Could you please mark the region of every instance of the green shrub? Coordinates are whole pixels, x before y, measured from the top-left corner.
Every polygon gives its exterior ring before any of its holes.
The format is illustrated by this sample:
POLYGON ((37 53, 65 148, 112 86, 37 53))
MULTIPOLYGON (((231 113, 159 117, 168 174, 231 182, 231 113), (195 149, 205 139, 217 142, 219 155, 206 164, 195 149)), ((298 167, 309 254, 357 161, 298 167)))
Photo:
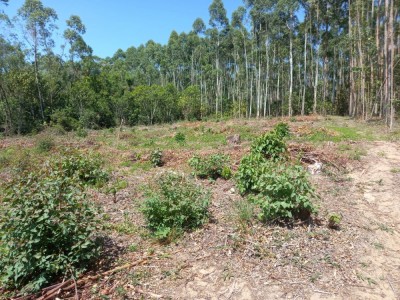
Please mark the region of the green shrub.
POLYGON ((49 152, 55 145, 54 140, 50 137, 45 137, 39 139, 36 144, 36 149, 40 152, 49 152))
POLYGON ((88 154, 82 154, 75 151, 68 151, 61 157, 63 158, 55 162, 61 169, 66 176, 71 177, 77 176, 81 182, 85 185, 90 185, 101 186, 108 181, 109 177, 107 173, 102 168, 103 163, 101 159, 98 155, 88 154))
POLYGON ((261 154, 257 153, 255 154, 250 154, 243 157, 239 166, 236 176, 239 191, 243 194, 252 192, 256 193, 261 192, 257 188, 257 184, 260 177, 263 173, 269 172, 270 165, 261 154))
POLYGON ((8 184, 2 205, 4 205, 0 214, 0 278, 3 285, 11 289, 16 288, 20 289, 24 292, 36 291, 58 279, 65 276, 76 276, 81 272, 85 270, 88 265, 98 254, 98 248, 93 238, 98 224, 95 217, 96 211, 92 205, 87 201, 78 177, 67 174, 58 164, 46 163, 43 168, 33 173, 23 173, 8 184))
POLYGON ((176 132, 175 138, 174 136, 175 141, 181 144, 184 144, 186 140, 186 137, 184 133, 180 132, 178 132, 177 134, 176 132))
POLYGON ((163 164, 163 153, 158 148, 157 150, 153 150, 150 155, 150 160, 151 162, 154 167, 161 167, 163 164))
POLYGON ((76 131, 76 136, 79 137, 84 138, 88 136, 88 131, 85 129, 81 127, 79 127, 76 131))
POLYGON ((185 230, 189 230, 200 226, 208 219, 208 208, 210 200, 210 195, 200 187, 183 175, 172 173, 164 173, 158 179, 154 186, 150 187, 147 197, 144 202, 142 209, 144 215, 149 229, 154 232, 155 236, 160 239, 166 239, 180 234, 185 230))
POLYGON ((341 226, 340 225, 342 219, 342 216, 340 214, 336 213, 330 213, 328 216, 328 227, 332 229, 337 229, 341 226))
POLYGON ((283 138, 288 135, 288 128, 286 124, 281 123, 276 126, 274 130, 255 140, 251 147, 251 153, 243 157, 237 172, 236 177, 239 190, 242 194, 249 194, 250 199, 261 208, 260 218, 265 221, 269 220, 284 219, 306 219, 316 210, 311 201, 315 196, 314 190, 308 179, 308 175, 302 166, 291 163, 287 154, 287 148, 283 138))
POLYGON ((254 154, 262 154, 266 159, 270 159, 275 161, 278 160, 285 159, 287 155, 287 148, 285 142, 274 132, 268 132, 254 141, 251 146, 251 152, 254 154))
POLYGON ((196 155, 191 158, 188 162, 190 167, 191 167, 195 170, 194 174, 200 178, 205 178, 216 179, 221 177, 228 180, 231 176, 231 171, 229 165, 229 156, 222 154, 213 154, 207 157, 201 157, 196 155))
POLYGON ((297 165, 271 163, 269 170, 261 174, 256 183, 255 189, 260 190, 259 194, 252 198, 255 203, 261 208, 260 218, 265 221, 269 220, 284 219, 308 219, 312 213, 316 211, 311 201, 315 196, 314 190, 308 179, 308 174, 301 166, 297 165))
POLYGON ((281 122, 281 123, 276 124, 274 128, 274 131, 277 136, 282 139, 288 137, 289 137, 290 133, 289 125, 286 123, 281 122))

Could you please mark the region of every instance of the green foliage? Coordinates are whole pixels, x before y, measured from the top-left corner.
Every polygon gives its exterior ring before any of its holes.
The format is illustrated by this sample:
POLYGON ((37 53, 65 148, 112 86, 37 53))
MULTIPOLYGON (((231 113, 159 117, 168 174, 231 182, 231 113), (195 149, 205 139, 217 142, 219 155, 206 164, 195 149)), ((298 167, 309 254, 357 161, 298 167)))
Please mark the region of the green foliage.
POLYGON ((163 153, 158 148, 157 150, 153 150, 150 155, 150 160, 151 162, 154 167, 161 167, 163 164, 163 153))
POLYGON ((178 105, 181 110, 183 115, 186 120, 200 119, 201 115, 201 95, 200 90, 198 86, 189 86, 182 92, 178 102, 178 105))
POLYGON ((261 220, 291 219, 296 218, 305 219, 309 217, 311 213, 316 211, 311 201, 315 196, 314 190, 308 179, 308 173, 299 165, 292 164, 288 159, 286 145, 283 140, 289 133, 288 128, 286 124, 278 124, 273 131, 265 134, 261 137, 255 140, 251 147, 251 153, 243 157, 236 175, 239 191, 243 194, 250 194, 250 199, 261 208, 261 212, 259 216, 261 220))
POLYGON ((336 213, 330 213, 328 216, 328 227, 332 229, 338 229, 340 225, 342 218, 342 216, 340 214, 336 213))
POLYGON ((193 229, 202 225, 208 219, 208 208, 210 200, 210 194, 198 186, 183 175, 172 173, 165 173, 160 176, 154 186, 150 187, 147 197, 144 202, 142 210, 147 222, 148 228, 153 231, 156 237, 160 239, 165 239, 181 233, 185 230, 193 229))
POLYGON ((174 137, 175 141, 179 143, 180 144, 184 144, 186 141, 186 137, 184 133, 180 132, 179 132, 177 133, 176 133, 174 137))
POLYGON ((55 145, 54 140, 50 137, 43 137, 38 140, 36 144, 36 149, 40 152, 49 152, 55 145))
POLYGON ((281 122, 276 125, 275 124, 274 130, 275 134, 280 138, 282 139, 287 137, 291 134, 290 133, 289 125, 286 123, 281 122))
POLYGON ((315 195, 314 190, 308 179, 308 174, 302 167, 297 165, 269 163, 270 165, 267 172, 262 173, 256 182, 254 189, 261 191, 256 196, 251 197, 254 203, 258 204, 262 211, 260 217, 263 221, 279 219, 305 219, 309 218, 311 213, 316 212, 311 200, 315 195))
POLYGON ((285 143, 282 138, 287 135, 285 126, 280 126, 275 128, 273 131, 265 133, 264 135, 256 139, 251 146, 251 150, 252 154, 259 154, 263 155, 267 159, 275 160, 273 161, 284 159, 286 158, 287 148, 285 143))
POLYGON ((263 173, 268 172, 271 164, 259 153, 252 153, 248 155, 245 155, 242 159, 236 174, 237 183, 240 193, 244 194, 247 193, 252 193, 250 192, 256 193, 261 192, 257 188, 257 184, 260 177, 263 173))
POLYGON ((76 131, 76 136, 79 137, 84 138, 88 136, 88 131, 85 129, 81 127, 79 127, 76 131))
POLYGON ((26 172, 15 178, 7 186, 3 202, 4 206, 0 214, 0 231, 1 235, 0 252, 0 277, 3 284, 10 288, 23 288, 25 292, 35 291, 61 277, 66 276, 76 276, 87 268, 88 264, 98 255, 98 248, 93 238, 98 224, 95 217, 96 211, 92 205, 87 201, 78 174, 70 172, 64 168, 63 160, 47 162, 43 167, 35 172, 26 172))
POLYGON ((191 158, 188 162, 190 167, 191 167, 195 170, 194 174, 200 178, 205 178, 216 179, 220 177, 225 179, 229 179, 232 174, 229 165, 229 160, 230 162, 229 156, 222 154, 213 154, 207 157, 201 157, 196 155, 191 158))
POLYGON ((51 115, 51 120, 54 125, 56 125, 60 126, 66 131, 70 131, 75 130, 78 126, 78 121, 77 119, 73 117, 73 114, 71 110, 67 108, 63 109, 57 110, 51 115))
POLYGON ((65 175, 69 177, 77 176, 83 185, 90 185, 101 186, 108 181, 109 177, 107 173, 102 168, 102 161, 98 155, 88 154, 84 154, 74 151, 69 151, 64 154, 61 159, 56 162, 60 167, 65 175))

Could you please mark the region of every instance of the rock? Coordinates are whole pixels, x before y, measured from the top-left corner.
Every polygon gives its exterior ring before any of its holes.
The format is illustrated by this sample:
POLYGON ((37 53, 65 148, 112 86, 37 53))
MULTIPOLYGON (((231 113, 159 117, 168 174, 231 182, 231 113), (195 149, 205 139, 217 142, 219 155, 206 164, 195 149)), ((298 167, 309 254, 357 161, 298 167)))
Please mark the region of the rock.
POLYGON ((323 164, 320 162, 316 162, 313 164, 308 166, 308 169, 309 173, 313 175, 318 174, 321 172, 323 164))
POLYGON ((227 139, 227 143, 230 145, 236 145, 240 144, 241 140, 240 139, 240 135, 238 134, 236 134, 232 136, 228 136, 227 139))

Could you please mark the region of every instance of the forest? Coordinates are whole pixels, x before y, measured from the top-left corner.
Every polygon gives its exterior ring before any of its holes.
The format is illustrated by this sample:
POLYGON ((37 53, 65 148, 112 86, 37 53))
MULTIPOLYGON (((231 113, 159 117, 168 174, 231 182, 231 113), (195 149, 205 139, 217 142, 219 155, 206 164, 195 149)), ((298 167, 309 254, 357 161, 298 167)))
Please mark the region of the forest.
POLYGON ((16 16, 7 16, 7 0, 1 0, 0 37, 0 116, 1 131, 6 135, 37 132, 50 125, 61 127, 67 131, 83 128, 95 129, 124 124, 128 125, 165 123, 180 120, 203 120, 213 118, 258 118, 315 114, 348 116, 364 120, 380 118, 392 129, 399 103, 400 59, 400 35, 399 0, 304 0, 300 1, 278 0, 247 0, 228 17, 222 0, 213 0, 209 7, 209 20, 196 19, 190 32, 172 32, 165 46, 150 40, 144 45, 116 51, 112 57, 103 58, 94 56, 92 48, 84 41, 85 25, 79 16, 73 15, 66 22, 67 28, 62 34, 65 40, 62 53, 56 53, 53 37, 58 31, 55 25, 57 11, 43 5, 40 0, 28 0, 20 7, 16 16))

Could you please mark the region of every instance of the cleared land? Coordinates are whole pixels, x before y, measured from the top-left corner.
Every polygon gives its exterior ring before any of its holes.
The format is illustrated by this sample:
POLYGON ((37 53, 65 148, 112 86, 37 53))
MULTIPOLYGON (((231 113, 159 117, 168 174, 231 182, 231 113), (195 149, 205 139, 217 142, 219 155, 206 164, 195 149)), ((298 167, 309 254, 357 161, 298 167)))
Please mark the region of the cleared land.
MULTIPOLYGON (((254 138, 271 129, 280 119, 180 123, 162 126, 127 128, 89 132, 87 137, 79 138, 73 133, 58 135, 50 130, 38 136, 0 139, 1 181, 8 181, 12 167, 22 163, 40 163, 48 157, 55 156, 66 147, 76 148, 83 152, 100 152, 111 175, 111 181, 103 188, 90 190, 91 199, 101 207, 104 224, 105 252, 99 266, 79 282, 78 291, 82 299, 309 299, 399 299, 400 292, 400 132, 388 133, 383 125, 375 123, 360 123, 344 118, 301 117, 283 120, 289 123, 292 134, 289 144, 291 155, 300 158, 305 167, 317 161, 323 164, 322 172, 310 176, 319 196, 317 202, 319 213, 308 222, 297 222, 283 226, 260 223, 245 200, 237 191, 235 180, 196 180, 211 192, 210 221, 201 228, 166 244, 159 243, 150 235, 140 211, 146 187, 157 175, 168 170, 191 173, 187 160, 195 154, 225 153, 230 156, 232 169, 236 170, 243 155, 249 151, 249 145, 254 138), (163 151, 164 166, 153 168, 148 157, 155 148, 163 151), (49 152, 39 152, 36 146, 40 140, 51 137, 55 145, 49 152), (328 215, 333 213, 342 216, 339 229, 328 228, 328 215), (228 144, 227 137, 239 133, 241 144, 228 144), (179 132, 184 134, 185 142, 178 143, 174 137, 179 132), (119 186, 117 194, 110 193, 110 186, 119 186)), ((75 288, 58 296, 64 299, 75 299, 75 288)))

